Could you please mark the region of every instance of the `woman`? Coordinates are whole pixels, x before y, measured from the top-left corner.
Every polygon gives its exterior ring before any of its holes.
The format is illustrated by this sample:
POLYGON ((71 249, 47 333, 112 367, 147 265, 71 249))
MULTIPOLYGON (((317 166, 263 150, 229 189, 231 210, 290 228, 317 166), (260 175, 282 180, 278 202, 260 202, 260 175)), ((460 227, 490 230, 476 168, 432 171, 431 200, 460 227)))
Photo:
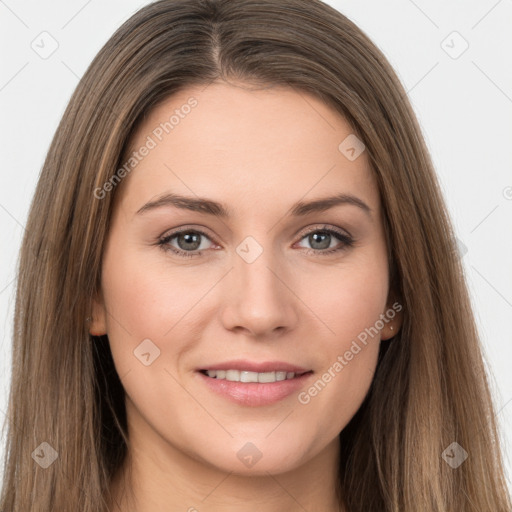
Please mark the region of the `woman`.
POLYGON ((119 29, 100 52, 80 82, 54 138, 35 193, 21 255, 17 295, 6 470, 0 509, 10 511, 49 510, 114 511, 203 510, 428 511, 475 510, 492 512, 510 510, 492 403, 477 333, 449 219, 421 133, 406 94, 384 56, 352 22, 320 1, 164 0, 143 8, 119 29))

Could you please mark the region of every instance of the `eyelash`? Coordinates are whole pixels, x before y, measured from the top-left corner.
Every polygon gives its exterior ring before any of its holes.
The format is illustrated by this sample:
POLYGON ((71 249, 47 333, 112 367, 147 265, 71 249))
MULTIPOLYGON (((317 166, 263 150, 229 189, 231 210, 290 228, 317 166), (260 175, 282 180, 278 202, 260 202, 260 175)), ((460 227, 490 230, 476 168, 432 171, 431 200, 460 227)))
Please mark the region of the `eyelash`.
MULTIPOLYGON (((324 226, 325 227, 312 229, 304 234, 300 239, 300 240, 314 233, 318 232, 333 235, 342 243, 341 246, 325 250, 313 249, 305 248, 306 253, 325 256, 345 250, 353 246, 355 241, 352 237, 340 231, 324 226)), ((184 251, 169 245, 170 241, 177 236, 184 233, 195 233, 210 239, 208 235, 202 231, 196 229, 186 228, 178 230, 166 235, 158 240, 157 244, 162 250, 166 252, 170 251, 179 256, 188 258, 202 255, 202 251, 184 251)))

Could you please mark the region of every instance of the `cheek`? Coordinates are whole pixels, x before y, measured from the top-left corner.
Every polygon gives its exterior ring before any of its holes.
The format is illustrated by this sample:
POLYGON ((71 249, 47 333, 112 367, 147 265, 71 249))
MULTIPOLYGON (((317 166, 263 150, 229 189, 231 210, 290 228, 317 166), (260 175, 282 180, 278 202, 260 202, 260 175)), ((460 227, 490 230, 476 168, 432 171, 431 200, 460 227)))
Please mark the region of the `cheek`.
POLYGON ((155 264, 132 249, 123 250, 121 245, 113 242, 111 246, 116 249, 105 253, 102 284, 107 312, 107 328, 112 353, 117 370, 120 376, 130 373, 131 378, 146 378, 165 368, 180 368, 184 356, 195 348, 195 340, 211 318, 212 307, 206 313, 202 299, 219 277, 209 274, 201 274, 175 266, 155 264), (151 364, 149 368, 143 365, 136 357, 149 352, 151 364))
POLYGON ((117 245, 115 251, 107 252, 104 260, 102 285, 104 290, 105 302, 110 313, 108 320, 109 332, 116 332, 122 329, 125 336, 129 333, 136 337, 144 336, 159 339, 185 314, 190 302, 200 291, 198 276, 188 273, 192 279, 188 280, 183 278, 184 273, 182 269, 158 265, 129 247, 124 250, 117 245))
POLYGON ((315 288, 303 289, 302 294, 305 303, 309 305, 321 322, 316 322, 319 331, 312 341, 318 348, 321 369, 317 372, 317 379, 299 395, 298 400, 307 410, 315 411, 314 415, 320 419, 328 416, 332 419, 331 428, 325 435, 333 435, 347 424, 362 404, 372 382, 378 358, 380 343, 381 314, 385 313, 388 288, 387 269, 382 259, 373 259, 361 264, 339 268, 337 272, 331 272, 328 278, 322 273, 311 277, 311 282, 315 282, 315 288))
POLYGON ((128 333, 136 337, 142 336, 159 338, 163 327, 163 313, 167 308, 167 314, 172 309, 167 306, 167 295, 172 288, 167 287, 157 280, 150 268, 134 265, 122 260, 117 260, 115 265, 105 264, 105 273, 106 277, 103 282, 105 301, 109 314, 108 323, 109 335, 122 330, 125 337, 128 333))
MULTIPOLYGON (((140 369, 134 353, 144 340, 151 340, 154 345, 152 352, 153 359, 162 348, 157 340, 161 337, 162 331, 167 328, 163 325, 163 319, 160 315, 164 308, 166 301, 162 294, 165 287, 158 283, 157 274, 151 267, 139 260, 133 250, 123 247, 122 242, 114 238, 107 248, 103 262, 102 281, 102 287, 106 310, 106 318, 107 330, 112 353, 120 377, 134 368, 140 369)), ((172 326, 168 324, 167 329, 172 326)))
POLYGON ((388 292, 388 280, 387 269, 384 262, 376 258, 356 262, 333 268, 329 272, 319 271, 308 277, 308 284, 304 283, 300 292, 300 296, 311 309, 318 319, 323 339, 330 340, 326 348, 335 348, 339 350, 345 350, 350 346, 351 342, 361 334, 360 339, 364 339, 364 332, 375 324, 385 310, 388 292))

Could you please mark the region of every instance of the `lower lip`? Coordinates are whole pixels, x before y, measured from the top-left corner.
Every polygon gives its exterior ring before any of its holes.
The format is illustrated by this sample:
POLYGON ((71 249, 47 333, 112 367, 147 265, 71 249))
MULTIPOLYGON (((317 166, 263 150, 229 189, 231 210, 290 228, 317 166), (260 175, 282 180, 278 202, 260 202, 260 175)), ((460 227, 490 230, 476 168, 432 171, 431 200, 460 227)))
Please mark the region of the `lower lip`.
POLYGON ((297 392, 304 387, 306 382, 313 374, 312 371, 292 379, 288 379, 271 383, 246 383, 213 378, 206 375, 201 372, 197 372, 207 386, 214 392, 240 405, 250 406, 254 407, 272 404, 282 400, 292 394, 297 392))

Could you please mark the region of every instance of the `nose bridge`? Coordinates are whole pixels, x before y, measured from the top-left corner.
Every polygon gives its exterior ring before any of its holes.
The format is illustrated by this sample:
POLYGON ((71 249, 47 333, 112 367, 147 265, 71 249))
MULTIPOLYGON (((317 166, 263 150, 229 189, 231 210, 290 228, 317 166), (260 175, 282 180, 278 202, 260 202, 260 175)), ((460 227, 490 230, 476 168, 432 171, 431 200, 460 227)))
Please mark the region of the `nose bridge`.
POLYGON ((277 279, 275 274, 276 260, 276 255, 271 247, 264 248, 255 242, 247 241, 240 244, 237 249, 237 256, 234 263, 234 271, 237 283, 242 287, 242 291, 251 292, 255 295, 255 300, 260 296, 268 300, 275 300, 275 295, 281 295, 281 291, 282 283, 277 279))
POLYGON ((228 300, 225 319, 232 329, 234 326, 244 327, 254 333, 270 332, 279 327, 290 327, 296 318, 293 301, 294 296, 285 285, 286 277, 280 275, 282 266, 276 253, 271 246, 270 237, 266 237, 264 243, 260 243, 254 236, 248 236, 236 247, 233 262, 233 267, 229 283, 228 300))

